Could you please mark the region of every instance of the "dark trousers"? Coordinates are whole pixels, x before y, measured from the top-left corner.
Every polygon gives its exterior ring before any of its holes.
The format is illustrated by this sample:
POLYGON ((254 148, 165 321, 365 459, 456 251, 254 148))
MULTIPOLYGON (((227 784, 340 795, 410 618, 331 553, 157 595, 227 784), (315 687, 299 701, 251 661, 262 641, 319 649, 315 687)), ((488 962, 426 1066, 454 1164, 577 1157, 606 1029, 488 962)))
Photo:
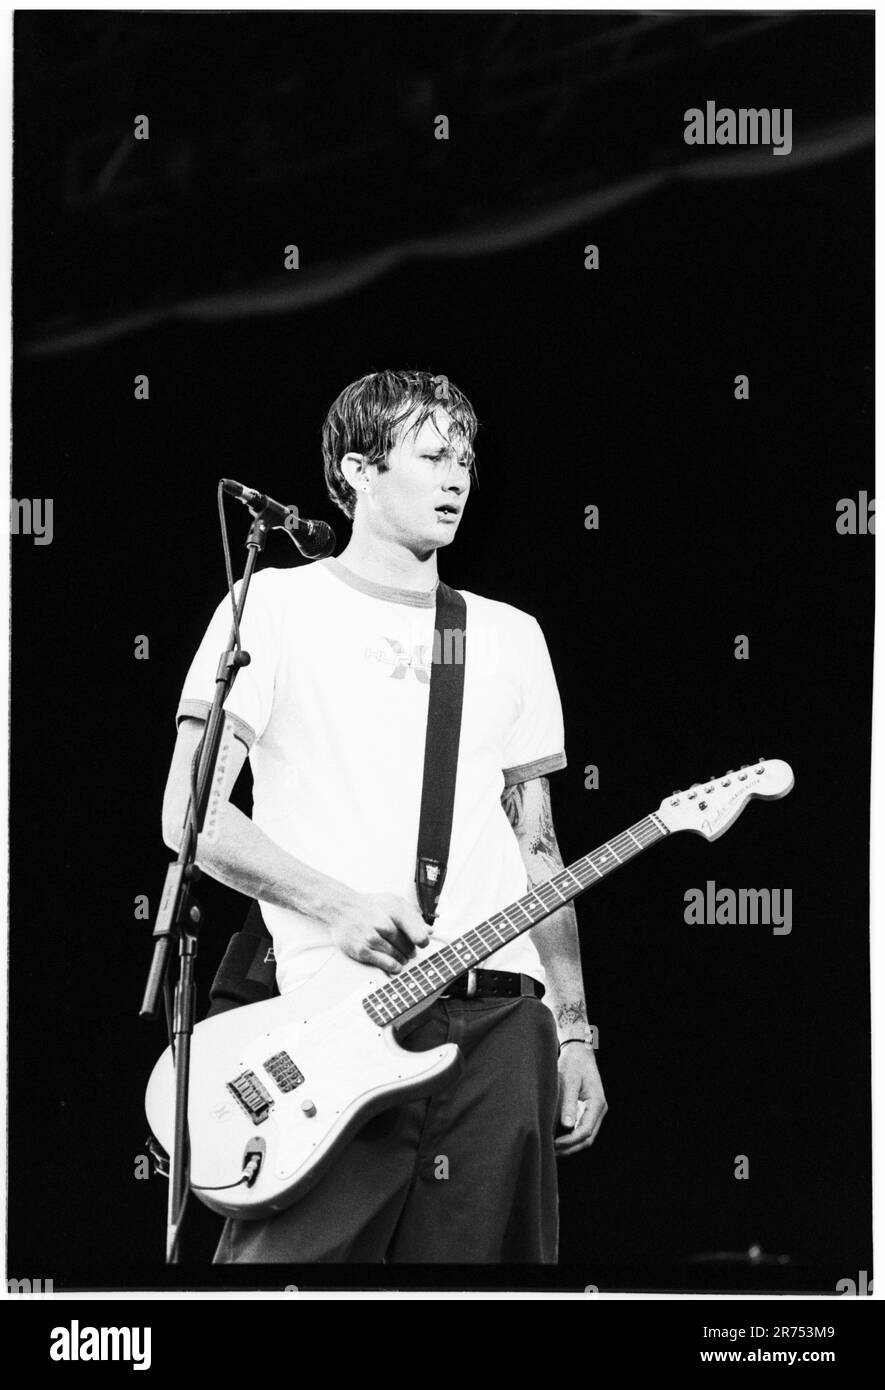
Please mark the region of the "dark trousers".
POLYGON ((465 1067, 454 1084, 432 1097, 407 1103, 370 1120, 305 1196, 280 1215, 261 1221, 226 1221, 214 1263, 556 1263, 558 1236, 558 1203, 554 1133, 558 1084, 556 1027, 550 1010, 536 998, 437 1000, 402 1043, 415 1052, 447 1041, 459 1044, 465 1067))

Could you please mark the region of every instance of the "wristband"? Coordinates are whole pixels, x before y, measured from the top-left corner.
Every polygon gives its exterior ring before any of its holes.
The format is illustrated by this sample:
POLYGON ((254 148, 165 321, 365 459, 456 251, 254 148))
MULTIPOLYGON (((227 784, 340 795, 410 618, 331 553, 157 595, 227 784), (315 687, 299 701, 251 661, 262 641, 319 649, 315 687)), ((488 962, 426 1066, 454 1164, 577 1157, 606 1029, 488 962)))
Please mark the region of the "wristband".
POLYGON ((581 1043, 595 1051, 598 1045, 597 1041, 598 1037, 597 1031, 594 1026, 588 1026, 584 1034, 580 1036, 567 1038, 559 1042, 559 1052, 561 1053, 563 1047, 571 1043, 581 1043))

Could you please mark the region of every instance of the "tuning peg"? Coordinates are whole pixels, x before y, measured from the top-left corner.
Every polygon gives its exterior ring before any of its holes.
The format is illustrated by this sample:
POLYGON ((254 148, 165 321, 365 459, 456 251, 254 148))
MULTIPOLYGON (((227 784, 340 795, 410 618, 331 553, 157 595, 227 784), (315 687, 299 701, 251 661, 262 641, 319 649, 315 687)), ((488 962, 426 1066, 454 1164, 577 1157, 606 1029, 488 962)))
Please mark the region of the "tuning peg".
POLYGON ((761 763, 766 762, 764 758, 760 756, 756 760, 757 763, 761 763))

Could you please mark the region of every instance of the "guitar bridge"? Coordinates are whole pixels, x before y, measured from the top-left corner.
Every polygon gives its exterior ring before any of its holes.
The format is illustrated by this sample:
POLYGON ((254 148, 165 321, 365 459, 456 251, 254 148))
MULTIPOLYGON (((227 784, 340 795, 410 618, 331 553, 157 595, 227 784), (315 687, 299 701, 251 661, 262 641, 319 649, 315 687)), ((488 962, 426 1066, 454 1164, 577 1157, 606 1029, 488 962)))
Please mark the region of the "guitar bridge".
POLYGON ((267 1118, 274 1103, 272 1098, 253 1072, 247 1070, 232 1082, 227 1083, 227 1088, 255 1125, 261 1124, 267 1118))

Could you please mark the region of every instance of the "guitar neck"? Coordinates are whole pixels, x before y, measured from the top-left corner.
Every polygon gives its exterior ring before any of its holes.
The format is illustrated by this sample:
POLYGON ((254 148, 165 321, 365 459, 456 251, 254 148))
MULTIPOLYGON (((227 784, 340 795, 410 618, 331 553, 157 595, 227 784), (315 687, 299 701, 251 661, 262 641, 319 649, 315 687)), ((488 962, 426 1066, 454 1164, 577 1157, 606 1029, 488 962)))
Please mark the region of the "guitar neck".
POLYGON ((440 990, 470 968, 478 966, 491 955, 595 884, 622 865, 665 837, 669 832, 657 814, 652 814, 559 872, 504 909, 496 913, 443 948, 390 978, 386 984, 363 999, 363 1005, 373 1022, 383 1025, 392 1022, 440 990))

